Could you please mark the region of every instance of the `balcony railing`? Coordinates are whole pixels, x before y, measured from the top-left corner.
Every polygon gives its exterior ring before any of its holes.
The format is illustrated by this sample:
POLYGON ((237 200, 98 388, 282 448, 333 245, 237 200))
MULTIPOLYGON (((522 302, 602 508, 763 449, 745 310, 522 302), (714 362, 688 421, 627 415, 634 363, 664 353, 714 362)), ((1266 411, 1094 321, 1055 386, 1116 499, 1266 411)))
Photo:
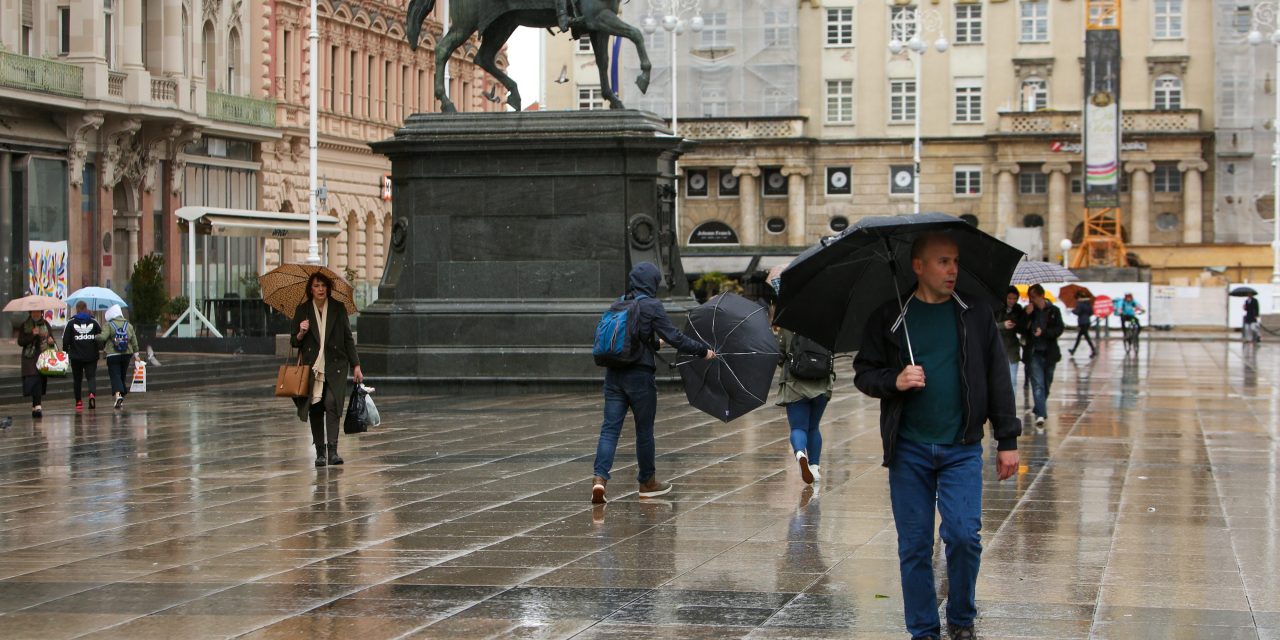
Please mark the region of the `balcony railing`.
POLYGON ((803 119, 771 118, 769 119, 711 119, 681 120, 678 125, 680 136, 693 139, 770 139, 799 137, 803 135, 803 119))
POLYGON ((83 97, 83 68, 59 62, 0 51, 0 86, 78 98, 83 97))
POLYGON ((275 127, 275 102, 260 100, 209 91, 207 95, 207 114, 210 119, 262 127, 275 127))
MULTIPOLYGON (((1001 114, 999 129, 1001 133, 1023 134, 1079 134, 1081 130, 1081 113, 1077 111, 1044 111, 1040 112, 1014 112, 1001 114)), ((1200 130, 1201 113, 1197 110, 1164 111, 1143 110, 1139 111, 1123 111, 1121 126, 1123 132, 1192 132, 1200 130)))
POLYGON ((178 104, 176 95, 178 85, 177 80, 170 78, 153 78, 151 81, 151 96, 152 102, 161 104, 174 105, 178 104))
POLYGON ((127 76, 125 72, 108 71, 108 92, 111 97, 124 98, 124 86, 127 76))

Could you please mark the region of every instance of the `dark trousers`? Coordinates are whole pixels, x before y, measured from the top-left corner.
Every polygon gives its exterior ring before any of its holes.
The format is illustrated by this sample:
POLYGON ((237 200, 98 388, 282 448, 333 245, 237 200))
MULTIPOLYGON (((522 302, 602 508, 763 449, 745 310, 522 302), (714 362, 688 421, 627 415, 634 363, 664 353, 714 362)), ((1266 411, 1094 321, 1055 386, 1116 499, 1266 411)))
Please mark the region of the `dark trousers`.
POLYGON ((623 421, 629 408, 633 414, 636 434, 636 454, 638 466, 637 480, 642 484, 653 478, 656 472, 656 444, 654 436, 657 391, 654 371, 645 367, 636 366, 623 369, 607 369, 604 386, 604 416, 594 462, 594 475, 609 480, 623 421))
MULTIPOLYGON (((109 355, 105 358, 113 392, 122 396, 127 396, 133 379, 132 354, 123 354, 119 355, 109 355)), ((78 387, 77 388, 77 399, 79 398, 78 387)))
POLYGON ((72 361, 71 366, 73 378, 74 397, 77 402, 82 402, 82 382, 87 378, 89 394, 96 396, 96 382, 97 360, 93 361, 72 361))
POLYGON ((1073 346, 1070 350, 1072 354, 1076 351, 1082 338, 1083 338, 1090 348, 1091 352, 1092 353, 1096 351, 1095 347, 1089 335, 1089 325, 1083 325, 1078 327, 1078 332, 1073 346))
POLYGON ((325 444, 331 444, 336 445, 338 441, 341 409, 337 400, 326 385, 321 401, 310 405, 308 413, 314 444, 318 445, 325 444))
POLYGON ((47 392, 48 380, 45 376, 37 374, 23 377, 23 387, 24 395, 32 397, 32 407, 41 405, 42 396, 47 392))

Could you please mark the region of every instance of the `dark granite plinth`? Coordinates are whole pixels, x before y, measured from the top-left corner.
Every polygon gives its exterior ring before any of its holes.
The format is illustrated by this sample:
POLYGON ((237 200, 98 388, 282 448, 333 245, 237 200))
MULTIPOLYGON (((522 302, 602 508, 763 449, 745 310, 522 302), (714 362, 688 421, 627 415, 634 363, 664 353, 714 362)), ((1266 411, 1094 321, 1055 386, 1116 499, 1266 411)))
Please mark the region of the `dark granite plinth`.
MULTIPOLYGON (((387 267, 377 302, 361 313, 360 348, 365 373, 381 382, 421 385, 468 383, 598 383, 602 375, 589 353, 594 327, 609 300, 625 291, 628 272, 636 262, 650 261, 662 268, 672 288, 661 293, 678 302, 688 297, 676 247, 670 206, 674 165, 681 143, 655 115, 634 111, 544 112, 412 116, 394 139, 370 145, 392 159, 394 223, 387 267)), ((678 317, 685 309, 671 301, 668 311, 678 317)))

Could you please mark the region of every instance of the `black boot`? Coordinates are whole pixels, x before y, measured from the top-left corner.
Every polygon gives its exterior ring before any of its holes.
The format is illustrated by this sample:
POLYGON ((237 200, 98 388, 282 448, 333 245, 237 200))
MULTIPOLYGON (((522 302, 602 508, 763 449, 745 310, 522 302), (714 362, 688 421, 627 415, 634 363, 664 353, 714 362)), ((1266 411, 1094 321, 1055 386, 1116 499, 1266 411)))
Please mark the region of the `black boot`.
POLYGON ((327 444, 327 464, 332 465, 340 465, 344 463, 343 459, 337 454, 337 444, 327 444))
POLYGON ((319 444, 315 444, 316 456, 314 463, 315 467, 324 467, 327 463, 325 445, 319 444))

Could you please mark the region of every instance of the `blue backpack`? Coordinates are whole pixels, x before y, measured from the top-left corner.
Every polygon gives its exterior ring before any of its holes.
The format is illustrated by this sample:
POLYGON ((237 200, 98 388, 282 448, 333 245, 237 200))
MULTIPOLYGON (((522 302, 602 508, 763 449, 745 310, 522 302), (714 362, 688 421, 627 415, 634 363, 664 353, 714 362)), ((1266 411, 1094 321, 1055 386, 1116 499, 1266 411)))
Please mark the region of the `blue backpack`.
POLYGON ((603 313, 596 329, 592 352, 595 363, 599 366, 613 368, 630 366, 640 360, 644 341, 639 334, 639 300, 648 297, 642 294, 637 294, 634 298, 621 297, 611 304, 610 308, 603 313))
POLYGON ((127 353, 130 349, 130 345, 128 333, 128 322, 125 320, 123 325, 113 325, 114 329, 114 334, 112 339, 113 347, 117 353, 127 353))

